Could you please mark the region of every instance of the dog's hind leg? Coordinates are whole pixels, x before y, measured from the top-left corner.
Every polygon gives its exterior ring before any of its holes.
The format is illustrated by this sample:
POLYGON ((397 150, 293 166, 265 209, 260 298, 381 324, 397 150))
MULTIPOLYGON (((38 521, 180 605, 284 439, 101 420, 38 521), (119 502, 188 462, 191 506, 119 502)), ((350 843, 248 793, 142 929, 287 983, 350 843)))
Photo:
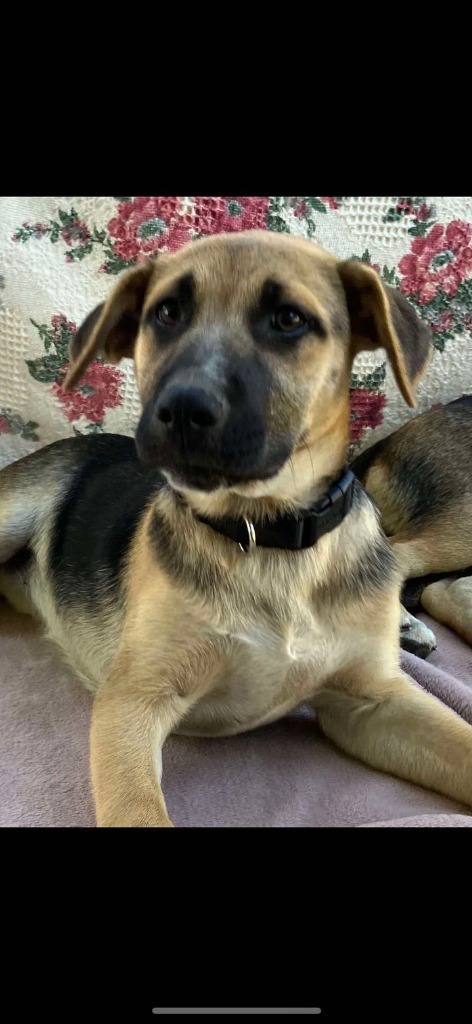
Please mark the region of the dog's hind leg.
POLYGON ((49 521, 52 513, 57 504, 59 494, 66 484, 67 471, 64 458, 60 461, 55 450, 56 446, 50 445, 7 466, 0 471, 0 564, 7 562, 27 546, 39 528, 49 521))
POLYGON ((472 564, 472 520, 469 504, 456 502, 447 517, 443 515, 428 523, 416 523, 401 532, 389 536, 389 540, 395 555, 396 561, 405 580, 438 573, 450 573, 465 569, 472 564))
POLYGON ((37 496, 34 489, 22 493, 19 489, 9 486, 9 482, 2 479, 4 471, 0 477, 0 564, 7 562, 26 546, 34 533, 37 509, 37 496))
POLYGON ((472 646, 472 576, 468 576, 452 579, 448 578, 429 584, 424 590, 421 596, 421 603, 426 612, 440 622, 451 628, 468 643, 472 646))
POLYGON ((426 526, 401 533, 389 538, 398 565, 404 580, 413 580, 413 591, 417 590, 417 596, 409 604, 407 583, 404 599, 408 609, 402 608, 400 643, 402 648, 424 658, 436 647, 434 635, 425 625, 411 615, 411 608, 421 606, 438 621, 450 626, 472 645, 472 582, 466 578, 457 579, 457 575, 472 563, 472 523, 470 516, 457 514, 449 519, 443 518, 426 526), (423 587, 420 578, 454 572, 454 578, 431 582, 423 587))
POLYGON ((44 483, 34 479, 29 480, 25 473, 16 469, 21 463, 15 463, 0 472, 0 564, 7 562, 27 546, 34 533, 39 521, 48 510, 50 505, 44 483))
POLYGON ((25 548, 18 556, 14 556, 6 565, 0 565, 0 595, 17 611, 23 614, 34 615, 35 609, 30 595, 29 572, 32 556, 25 548))
POLYGON ((16 471, 15 464, 0 472, 0 594, 18 611, 32 615, 33 609, 29 594, 28 579, 33 556, 29 547, 35 532, 42 508, 41 495, 38 491, 38 485, 33 482, 29 487, 23 473, 16 471))

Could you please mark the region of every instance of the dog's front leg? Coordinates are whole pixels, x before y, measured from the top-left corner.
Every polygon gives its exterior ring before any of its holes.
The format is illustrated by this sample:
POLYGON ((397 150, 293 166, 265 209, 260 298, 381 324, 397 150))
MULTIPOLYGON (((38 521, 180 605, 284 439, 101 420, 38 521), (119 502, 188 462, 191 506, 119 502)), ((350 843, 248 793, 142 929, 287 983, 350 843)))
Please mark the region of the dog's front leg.
POLYGON ((405 676, 400 673, 393 678, 366 683, 366 679, 348 678, 344 687, 339 679, 335 687, 321 692, 312 702, 318 714, 320 726, 325 734, 342 749, 373 767, 433 790, 455 800, 472 806, 472 727, 432 696, 419 689, 405 676))
POLYGON ((162 762, 162 747, 165 739, 190 708, 192 701, 190 697, 182 697, 170 691, 147 694, 131 685, 125 678, 113 675, 103 683, 95 698, 92 717, 91 736, 91 772, 98 827, 171 827, 161 786, 162 762))

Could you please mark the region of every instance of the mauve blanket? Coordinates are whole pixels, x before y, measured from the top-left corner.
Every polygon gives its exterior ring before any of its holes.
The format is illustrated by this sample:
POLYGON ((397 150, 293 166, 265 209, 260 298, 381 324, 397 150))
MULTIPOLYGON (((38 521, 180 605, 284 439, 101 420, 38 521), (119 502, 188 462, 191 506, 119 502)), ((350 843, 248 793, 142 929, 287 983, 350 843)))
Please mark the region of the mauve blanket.
MULTIPOLYGON (((472 827, 472 813, 464 806, 369 768, 341 753, 320 734, 313 716, 300 710, 279 722, 238 737, 206 740, 171 737, 165 745, 163 784, 169 812, 177 827, 472 827)), ((92 697, 62 662, 55 648, 40 636, 37 626, 0 601, 0 826, 93 827, 94 819, 88 768, 88 736, 92 697)), ((472 723, 472 651, 446 629, 435 625, 439 647, 426 663, 406 653, 402 665, 414 679, 472 723)))

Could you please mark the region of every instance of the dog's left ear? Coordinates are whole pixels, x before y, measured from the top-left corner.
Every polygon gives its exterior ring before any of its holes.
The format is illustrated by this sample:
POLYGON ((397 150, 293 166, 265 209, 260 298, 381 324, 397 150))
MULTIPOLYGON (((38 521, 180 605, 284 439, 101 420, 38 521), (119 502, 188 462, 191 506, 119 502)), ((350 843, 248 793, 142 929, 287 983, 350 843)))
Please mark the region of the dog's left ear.
POLYGON ((118 363, 123 357, 132 357, 143 305, 148 287, 156 265, 150 261, 139 265, 123 275, 107 300, 95 308, 86 318, 79 328, 70 345, 70 355, 71 363, 63 384, 64 391, 71 389, 83 374, 91 361, 102 352, 109 362, 118 363))
POLYGON ((395 375, 398 386, 409 407, 415 407, 414 390, 416 385, 426 368, 433 351, 430 329, 419 318, 407 299, 399 292, 383 284, 377 273, 367 265, 358 261, 351 260, 338 263, 338 271, 345 290, 351 326, 353 357, 362 350, 382 347, 386 350, 395 375))

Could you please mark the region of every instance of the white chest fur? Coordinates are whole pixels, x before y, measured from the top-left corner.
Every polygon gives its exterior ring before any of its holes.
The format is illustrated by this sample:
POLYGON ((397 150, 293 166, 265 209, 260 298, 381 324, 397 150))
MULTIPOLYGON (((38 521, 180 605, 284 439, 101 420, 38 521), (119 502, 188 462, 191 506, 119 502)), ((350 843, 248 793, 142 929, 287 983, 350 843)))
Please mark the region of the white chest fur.
POLYGON ((218 685, 198 703, 185 723, 184 732, 203 735, 230 735, 273 721, 312 696, 340 659, 340 645, 310 608, 299 609, 296 617, 288 617, 277 625, 260 616, 248 621, 237 631, 217 630, 230 641, 228 654, 218 685))
POLYGON ((313 666, 325 657, 327 645, 326 632, 313 613, 307 610, 303 615, 297 616, 296 620, 290 620, 277 629, 265 624, 261 621, 250 625, 241 633, 233 634, 233 638, 245 646, 249 655, 253 653, 256 658, 264 660, 277 672, 283 674, 295 663, 313 666))

